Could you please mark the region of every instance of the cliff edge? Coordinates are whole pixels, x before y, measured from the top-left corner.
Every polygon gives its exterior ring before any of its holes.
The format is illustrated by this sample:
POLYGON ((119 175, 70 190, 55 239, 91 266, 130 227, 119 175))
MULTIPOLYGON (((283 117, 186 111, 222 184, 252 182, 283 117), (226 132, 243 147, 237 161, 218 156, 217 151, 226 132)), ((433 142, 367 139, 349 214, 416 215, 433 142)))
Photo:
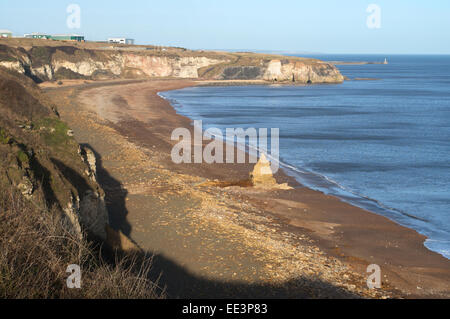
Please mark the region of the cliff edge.
POLYGON ((0 65, 9 69, 28 76, 36 82, 70 79, 102 80, 117 79, 152 78, 159 77, 216 80, 261 80, 271 82, 292 82, 304 84, 315 83, 342 83, 345 79, 334 65, 315 59, 251 53, 237 53, 206 51, 195 51, 179 48, 164 48, 149 46, 108 46, 90 43, 86 44, 45 40, 13 39, 0 39, 0 65))
POLYGON ((12 187, 20 191, 23 196, 42 211, 49 211, 53 209, 62 212, 62 219, 71 232, 81 238, 84 230, 101 240, 106 240, 106 226, 108 222, 108 216, 104 200, 104 192, 96 182, 95 173, 95 160, 92 156, 92 151, 85 147, 81 147, 72 136, 72 132, 66 124, 60 120, 55 106, 41 94, 40 90, 32 80, 25 76, 0 68, 0 138, 0 184, 2 188, 8 189, 12 187))

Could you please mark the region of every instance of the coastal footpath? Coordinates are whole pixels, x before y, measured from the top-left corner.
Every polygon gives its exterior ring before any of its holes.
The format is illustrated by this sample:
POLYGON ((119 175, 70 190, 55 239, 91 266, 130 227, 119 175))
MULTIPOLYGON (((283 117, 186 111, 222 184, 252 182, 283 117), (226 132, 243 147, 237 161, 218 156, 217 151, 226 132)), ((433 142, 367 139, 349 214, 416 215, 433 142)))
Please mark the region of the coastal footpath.
POLYGON ((305 188, 280 170, 274 177, 277 185, 287 183, 289 187, 254 187, 250 177, 255 165, 245 164, 174 164, 170 158, 170 151, 176 142, 170 140, 171 132, 178 127, 192 128, 191 119, 178 115, 168 101, 158 96, 158 92, 191 86, 230 83, 340 83, 344 78, 334 66, 317 60, 242 53, 236 54, 153 47, 103 47, 99 44, 65 44, 49 41, 21 41, 13 39, 0 41, 1 88, 2 123, 2 152, 7 160, 2 172, 3 182, 18 190, 28 200, 44 208, 51 206, 62 214, 69 230, 78 237, 90 236, 116 250, 153 256, 149 278, 171 297, 195 298, 200 297, 377 298, 448 297, 450 280, 449 261, 423 247, 425 237, 386 218, 344 203, 340 199, 305 188), (368 289, 366 268, 369 264, 379 264, 382 270, 382 289, 368 289))

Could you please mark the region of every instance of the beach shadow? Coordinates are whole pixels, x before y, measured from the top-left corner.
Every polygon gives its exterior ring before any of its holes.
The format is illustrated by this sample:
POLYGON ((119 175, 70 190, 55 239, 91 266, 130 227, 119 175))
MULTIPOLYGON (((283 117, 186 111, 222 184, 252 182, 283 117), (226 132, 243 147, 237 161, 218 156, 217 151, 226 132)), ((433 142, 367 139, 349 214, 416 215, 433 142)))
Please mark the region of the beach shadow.
POLYGON ((123 186, 121 182, 120 182, 110 175, 108 171, 104 168, 101 155, 89 144, 81 144, 82 147, 86 147, 93 151, 96 158, 97 180, 98 184, 101 186, 105 193, 105 202, 108 213, 110 227, 117 231, 121 231, 125 236, 130 237, 132 228, 130 224, 127 220, 128 211, 126 207, 126 198, 128 194, 127 190, 123 186))
POLYGON ((252 284, 238 281, 230 282, 214 279, 210 279, 199 276, 192 273, 182 266, 170 259, 160 254, 154 254, 150 252, 129 253, 116 251, 107 248, 102 250, 103 259, 112 264, 118 260, 117 256, 122 257, 127 257, 131 262, 131 267, 137 277, 143 269, 139 266, 150 262, 151 269, 147 277, 150 281, 157 284, 156 293, 170 299, 360 299, 364 297, 343 288, 321 280, 301 277, 279 283, 273 284, 258 283, 252 284))
MULTIPOLYGON (((229 282, 204 278, 195 275, 173 261, 161 255, 155 255, 152 260, 152 269, 150 273, 149 279, 153 281, 158 281, 159 286, 163 288, 168 298, 195 299, 303 299, 326 298, 353 299, 361 297, 346 290, 323 281, 310 279, 301 277, 286 281, 280 284, 252 284, 240 282, 229 282)), ((150 256, 151 252, 146 255, 150 256)))
MULTIPOLYGON (((139 265, 151 259, 151 269, 148 275, 148 279, 158 283, 159 292, 164 294, 169 298, 196 299, 225 298, 238 299, 268 298, 272 299, 293 298, 360 298, 360 296, 326 282, 301 277, 278 284, 251 284, 239 282, 228 282, 204 278, 191 273, 184 267, 163 255, 150 251, 133 252, 137 260, 134 265, 139 265)), ((101 156, 89 145, 82 145, 89 147, 95 154, 97 161, 97 180, 106 193, 106 200, 110 221, 110 226, 116 230, 122 231, 129 238, 132 227, 127 220, 126 198, 127 192, 119 181, 112 177, 102 165, 101 156)), ((124 252, 113 251, 110 247, 103 250, 105 259, 112 263, 116 261, 115 254, 128 255, 124 252)), ((136 268, 136 275, 142 269, 136 268)))

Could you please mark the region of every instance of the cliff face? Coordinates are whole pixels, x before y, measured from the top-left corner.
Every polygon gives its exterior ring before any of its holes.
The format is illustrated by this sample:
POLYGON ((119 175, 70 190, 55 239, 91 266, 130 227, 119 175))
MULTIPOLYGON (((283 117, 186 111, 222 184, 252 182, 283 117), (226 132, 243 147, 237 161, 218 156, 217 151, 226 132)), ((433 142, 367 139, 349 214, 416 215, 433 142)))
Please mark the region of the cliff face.
POLYGON ((344 81, 344 78, 339 71, 334 65, 319 60, 290 57, 284 57, 267 55, 242 53, 236 55, 234 60, 220 64, 207 68, 201 68, 200 73, 203 77, 207 78, 223 80, 261 80, 273 82, 292 82, 305 84, 310 83, 340 83, 344 81))
POLYGON ((57 116, 56 108, 42 96, 39 89, 32 80, 25 76, 0 68, 0 111, 2 115, 0 119, 0 187, 7 189, 12 187, 18 189, 24 197, 45 213, 54 209, 58 212, 62 212, 63 221, 70 230, 81 238, 83 229, 102 240, 106 240, 106 227, 108 223, 108 216, 104 200, 104 192, 97 183, 95 177, 95 157, 87 156, 90 151, 80 147, 72 137, 71 131, 57 116))
POLYGON ((344 79, 340 73, 333 65, 323 62, 314 62, 306 63, 293 60, 284 60, 283 62, 278 59, 274 59, 269 61, 261 61, 259 66, 235 66, 233 65, 224 67, 218 79, 223 80, 262 80, 276 82, 289 82, 306 84, 311 83, 341 83, 344 79))
POLYGON ((323 62, 317 62, 313 64, 307 64, 295 61, 287 61, 283 62, 279 60, 271 60, 267 66, 263 78, 264 80, 289 81, 304 83, 338 83, 343 81, 344 79, 338 70, 331 64, 323 62))
POLYGON ((193 51, 184 51, 180 53, 168 53, 143 50, 129 51, 125 50, 85 49, 72 46, 33 46, 28 51, 21 47, 15 48, 0 44, 0 66, 7 68, 26 75, 38 82, 42 81, 66 79, 92 79, 141 78, 164 77, 223 80, 261 80, 283 82, 316 83, 338 83, 344 80, 339 71, 331 64, 312 59, 291 58, 258 54, 201 52, 193 51))
POLYGON ((34 47, 28 51, 8 47, 0 45, 0 51, 4 51, 0 56, 0 66, 13 70, 19 73, 28 75, 38 81, 45 81, 59 79, 103 79, 149 77, 164 77, 199 78, 197 69, 222 62, 224 61, 203 56, 162 56, 142 54, 130 52, 119 52, 103 50, 87 50, 70 47, 34 47))

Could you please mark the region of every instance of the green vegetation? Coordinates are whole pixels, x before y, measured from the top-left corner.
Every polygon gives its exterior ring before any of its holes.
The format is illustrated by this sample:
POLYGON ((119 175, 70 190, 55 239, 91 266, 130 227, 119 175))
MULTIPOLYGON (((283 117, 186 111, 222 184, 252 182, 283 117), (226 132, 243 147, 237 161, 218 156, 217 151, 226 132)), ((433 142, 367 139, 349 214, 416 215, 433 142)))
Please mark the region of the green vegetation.
POLYGON ((60 120, 56 118, 51 118, 47 117, 40 120, 35 125, 40 132, 42 137, 43 137, 46 144, 51 147, 63 148, 75 141, 66 133, 69 131, 69 127, 65 123, 60 120))
POLYGON ((11 142, 11 138, 3 128, 0 128, 0 144, 9 144, 11 142))
POLYGON ((20 150, 19 150, 17 154, 17 158, 19 161, 19 162, 23 164, 23 163, 27 163, 29 162, 29 158, 27 154, 24 151, 20 150))

